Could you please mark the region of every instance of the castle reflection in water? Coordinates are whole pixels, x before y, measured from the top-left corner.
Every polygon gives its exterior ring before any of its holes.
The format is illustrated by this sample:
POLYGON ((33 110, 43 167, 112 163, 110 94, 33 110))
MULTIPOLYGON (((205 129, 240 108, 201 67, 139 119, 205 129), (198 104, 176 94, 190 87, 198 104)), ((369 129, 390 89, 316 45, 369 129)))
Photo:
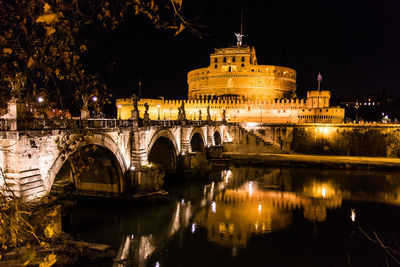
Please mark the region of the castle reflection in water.
MULTIPOLYGON (((243 168, 221 171, 223 190, 217 193, 212 204, 201 209, 194 217, 194 224, 207 228, 207 239, 225 246, 240 247, 245 247, 251 235, 256 234, 265 234, 280 230, 290 226, 292 222, 294 209, 303 213, 304 219, 313 222, 324 222, 327 218, 327 211, 340 208, 343 200, 356 201, 378 202, 396 205, 400 205, 400 175, 392 173, 385 174, 385 178, 375 182, 374 175, 367 172, 360 171, 352 181, 340 176, 328 177, 333 173, 316 170, 316 178, 304 177, 301 170, 295 169, 286 169, 262 170, 254 168, 243 168), (359 182, 364 183, 364 188, 360 189, 359 182), (250 178, 254 176, 254 180, 245 180, 250 178)), ((303 172, 310 175, 310 169, 303 172)), ((349 219, 353 212, 349 211, 349 219)))
MULTIPOLYGON (((275 235, 283 236, 279 233, 289 233, 292 242, 292 233, 308 240, 316 233, 318 224, 324 224, 327 232, 338 231, 345 237, 349 234, 341 222, 351 226, 353 221, 368 223, 376 219, 382 221, 383 226, 392 229, 388 224, 391 214, 374 213, 366 214, 369 209, 377 205, 397 209, 400 204, 400 173, 362 170, 331 170, 284 168, 283 169, 246 167, 234 167, 214 173, 213 181, 205 185, 190 181, 180 188, 170 191, 171 204, 155 207, 157 209, 148 214, 141 212, 134 212, 126 218, 118 215, 117 227, 109 227, 115 231, 115 238, 120 240, 119 252, 114 266, 126 266, 122 263, 133 262, 135 266, 155 265, 165 263, 175 264, 177 260, 173 251, 183 251, 189 253, 191 246, 202 248, 214 244, 213 249, 221 253, 227 250, 234 259, 237 255, 246 255, 246 249, 254 249, 253 237, 260 237, 262 242, 256 244, 267 247, 268 239, 275 235), (121 233, 130 233, 121 240, 121 233), (312 230, 308 231, 306 225, 310 225, 312 230), (383 218, 373 218, 377 214, 383 218), (353 203, 364 203, 361 206, 353 203), (137 229, 133 225, 140 225, 137 229)), ((306 249, 296 247, 296 251, 300 250, 304 253, 308 253, 306 249)), ((218 260, 208 252, 212 262, 218 260)), ((202 263, 207 265, 209 260, 201 258, 202 263)), ((336 256, 335 252, 329 245, 329 252, 336 256)), ((338 250, 345 244, 337 242, 338 250)), ((106 216, 102 211, 99 216, 106 216)), ((190 257, 182 256, 182 260, 190 257)))

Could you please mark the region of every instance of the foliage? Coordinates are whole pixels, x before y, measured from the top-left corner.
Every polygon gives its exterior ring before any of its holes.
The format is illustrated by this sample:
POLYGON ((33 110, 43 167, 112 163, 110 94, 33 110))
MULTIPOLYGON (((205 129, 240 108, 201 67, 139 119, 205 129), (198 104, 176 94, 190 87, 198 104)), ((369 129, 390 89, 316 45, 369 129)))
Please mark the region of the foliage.
MULTIPOLYGON (((39 246, 45 249, 51 248, 52 239, 58 236, 61 230, 61 224, 56 220, 61 219, 59 212, 59 206, 54 206, 51 201, 45 200, 41 209, 37 209, 37 206, 28 204, 23 202, 14 195, 0 168, 0 175, 4 185, 1 190, 0 197, 0 260, 4 253, 11 249, 16 249, 20 256, 23 262, 23 266, 27 265, 38 258, 35 247, 39 246)), ((50 266, 54 264, 56 260, 56 255, 50 252, 41 262, 41 266, 50 266)))
POLYGON ((66 134, 62 137, 56 139, 57 147, 60 153, 63 158, 68 160, 73 170, 74 174, 74 179, 78 180, 84 172, 89 171, 92 164, 94 160, 90 153, 97 150, 97 145, 85 145, 89 138, 93 134, 89 131, 83 131, 83 132, 71 135, 72 134, 66 134))
POLYGON ((77 105, 82 108, 87 108, 90 103, 91 97, 96 96, 102 101, 100 105, 110 102, 111 95, 99 77, 89 73, 82 62, 82 58, 89 46, 85 33, 96 27, 102 27, 112 31, 129 15, 143 15, 151 21, 156 28, 173 29, 177 35, 186 27, 196 30, 179 14, 182 4, 182 0, 101 0, 97 1, 85 0, 24 0, 0 1, 0 52, 2 60, 0 64, 0 70, 2 74, 0 80, 0 108, 5 108, 7 102, 12 96, 33 103, 37 102, 39 96, 45 100, 45 105, 64 107, 62 99, 66 95, 73 96, 77 105))
POLYGON ((206 175, 211 171, 212 167, 211 165, 203 153, 199 153, 193 158, 192 163, 192 169, 198 171, 201 176, 205 176, 206 175))

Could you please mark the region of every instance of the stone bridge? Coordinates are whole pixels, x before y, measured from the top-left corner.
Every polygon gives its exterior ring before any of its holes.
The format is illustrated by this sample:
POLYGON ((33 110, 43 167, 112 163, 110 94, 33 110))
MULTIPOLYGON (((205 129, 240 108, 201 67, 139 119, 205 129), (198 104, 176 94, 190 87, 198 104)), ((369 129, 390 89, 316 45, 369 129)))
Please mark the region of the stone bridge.
POLYGON ((8 121, 3 119, 0 123, 0 167, 2 172, 0 186, 8 185, 16 195, 28 200, 45 195, 51 191, 54 182, 60 177, 68 177, 78 189, 105 192, 117 194, 126 192, 132 173, 140 172, 153 163, 158 164, 166 172, 175 171, 184 165, 186 158, 194 152, 203 152, 207 147, 220 145, 230 139, 226 124, 202 121, 151 121, 145 126, 139 126, 132 121, 109 119, 46 121, 42 119, 34 119, 27 121, 8 121), (90 168, 83 164, 79 164, 80 161, 89 162, 90 168), (80 173, 77 179, 75 173, 80 173))

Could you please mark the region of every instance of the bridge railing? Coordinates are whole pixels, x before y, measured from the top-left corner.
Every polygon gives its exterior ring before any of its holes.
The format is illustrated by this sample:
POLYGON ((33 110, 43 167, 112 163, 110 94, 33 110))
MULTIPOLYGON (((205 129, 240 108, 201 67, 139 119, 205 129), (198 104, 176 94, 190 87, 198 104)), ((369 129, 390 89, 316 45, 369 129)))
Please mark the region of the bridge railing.
POLYGON ((190 125, 195 125, 199 126, 206 125, 218 125, 222 123, 221 121, 216 121, 196 120, 186 120, 185 122, 177 120, 153 120, 148 122, 148 125, 153 126, 166 126, 183 125, 181 124, 190 125))
MULTIPOLYGON (((19 131, 34 130, 46 130, 69 129, 76 129, 91 128, 100 129, 132 127, 134 125, 134 121, 130 120, 104 119, 88 119, 84 120, 78 119, 58 119, 36 118, 26 118, 24 119, 0 119, 0 131, 21 130, 19 131)), ((217 121, 193 120, 180 121, 176 120, 152 120, 145 123, 140 123, 140 126, 163 126, 168 127, 178 125, 195 125, 199 126, 206 125, 218 125, 222 123, 217 121)))
POLYGON ((17 123, 16 119, 0 119, 0 131, 4 131, 15 130, 17 127, 17 123))
POLYGON ((14 120, 0 119, 0 130, 4 131, 11 130, 47 130, 66 129, 89 128, 109 128, 124 127, 128 127, 132 126, 132 121, 125 121, 113 119, 90 119, 86 120, 74 119, 56 119, 34 118, 27 119, 22 119, 14 120))

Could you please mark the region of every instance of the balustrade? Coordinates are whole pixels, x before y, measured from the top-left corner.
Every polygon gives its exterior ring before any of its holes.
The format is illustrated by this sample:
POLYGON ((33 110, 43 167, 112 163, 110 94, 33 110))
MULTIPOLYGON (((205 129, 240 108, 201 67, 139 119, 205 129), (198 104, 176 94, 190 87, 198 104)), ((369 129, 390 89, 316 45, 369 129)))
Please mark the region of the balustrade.
MULTIPOLYGON (((0 131, 21 130, 19 131, 36 130, 46 130, 69 129, 78 129, 87 128, 102 129, 125 128, 134 126, 133 120, 102 119, 89 119, 85 120, 77 119, 58 119, 36 118, 31 118, 27 119, 0 119, 0 131)), ((182 121, 174 120, 151 120, 144 125, 155 126, 161 126, 168 127, 178 125, 182 125, 182 121)), ((184 122, 187 125, 195 125, 200 126, 209 124, 216 125, 220 124, 223 122, 202 120, 188 120, 184 122)))

